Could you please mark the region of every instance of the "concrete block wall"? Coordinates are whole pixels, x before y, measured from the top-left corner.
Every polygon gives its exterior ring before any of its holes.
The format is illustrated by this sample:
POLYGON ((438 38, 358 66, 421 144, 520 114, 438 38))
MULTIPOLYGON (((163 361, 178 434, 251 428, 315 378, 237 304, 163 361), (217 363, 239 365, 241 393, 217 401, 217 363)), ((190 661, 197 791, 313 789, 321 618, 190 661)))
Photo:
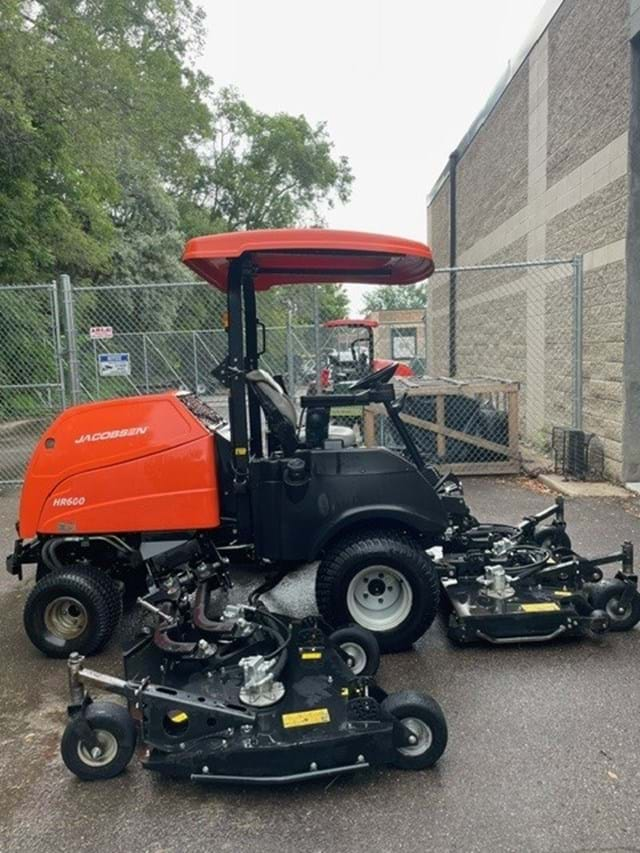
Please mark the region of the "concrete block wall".
MULTIPOLYGON (((624 388, 623 366, 628 277, 625 252, 629 207, 630 25, 640 0, 564 0, 459 160, 457 180, 458 264, 485 264, 503 260, 571 259, 575 254, 584 254, 583 428, 599 434, 605 445, 607 474, 615 479, 623 477, 624 388)), ((534 441, 548 435, 552 424, 568 424, 572 408, 572 358, 573 312, 571 270, 565 266, 542 274, 539 268, 494 274, 458 274, 458 373, 492 372, 523 382, 522 427, 534 441)), ((428 325, 430 364, 444 374, 449 362, 438 355, 448 334, 448 279, 441 275, 431 288, 428 325)), ((428 206, 428 230, 436 258, 448 256, 449 183, 446 179, 428 206)))

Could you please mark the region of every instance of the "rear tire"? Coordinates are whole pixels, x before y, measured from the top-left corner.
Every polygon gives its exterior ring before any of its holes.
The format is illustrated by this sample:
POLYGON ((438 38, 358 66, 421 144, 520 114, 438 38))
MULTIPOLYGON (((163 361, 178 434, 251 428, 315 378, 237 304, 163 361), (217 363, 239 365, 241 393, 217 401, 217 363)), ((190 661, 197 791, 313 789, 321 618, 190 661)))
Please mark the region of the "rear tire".
POLYGON ((402 769, 420 770, 434 765, 442 755, 447 745, 448 731, 444 714, 438 703, 431 697, 411 691, 403 691, 386 697, 381 707, 400 721, 410 730, 416 739, 416 744, 396 747, 393 765, 402 769))
POLYGON ((119 622, 122 610, 121 596, 114 582, 104 571, 92 566, 76 566, 46 575, 36 583, 26 602, 24 612, 24 628, 31 642, 48 657, 65 658, 72 652, 88 655, 94 654, 106 645, 119 622))
POLYGON ((61 743, 61 754, 66 767, 79 778, 88 781, 112 778, 122 772, 128 764, 135 750, 137 735, 135 725, 126 708, 109 701, 101 701, 90 704, 85 712, 85 720, 94 733, 99 743, 95 756, 89 747, 82 740, 82 730, 79 717, 71 719, 65 729, 61 743))
POLYGON ((434 564, 417 542, 409 536, 392 531, 377 533, 373 531, 361 531, 356 534, 348 535, 333 544, 319 566, 316 578, 316 595, 319 611, 329 624, 341 624, 354 622, 374 634, 382 652, 394 652, 407 649, 427 631, 437 614, 439 599, 439 580, 434 564))

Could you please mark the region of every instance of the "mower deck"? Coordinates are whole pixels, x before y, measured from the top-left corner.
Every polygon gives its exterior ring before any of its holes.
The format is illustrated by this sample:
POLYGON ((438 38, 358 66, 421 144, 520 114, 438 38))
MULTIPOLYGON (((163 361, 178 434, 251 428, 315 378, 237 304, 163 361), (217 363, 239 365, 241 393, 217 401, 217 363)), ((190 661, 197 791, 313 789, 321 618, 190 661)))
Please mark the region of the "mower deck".
MULTIPOLYGON (((221 619, 210 620, 198 610, 200 600, 209 605, 209 590, 205 590, 190 610, 182 613, 179 603, 170 614, 165 595, 165 610, 149 605, 162 619, 153 632, 150 628, 124 654, 125 680, 84 669, 82 657, 74 654, 69 661, 71 696, 70 719, 63 741, 63 757, 69 768, 82 778, 107 778, 121 771, 128 762, 107 761, 106 738, 100 725, 110 726, 123 709, 110 703, 93 703, 86 689, 90 685, 126 697, 132 718, 139 720, 140 738, 147 749, 143 764, 146 768, 190 780, 224 783, 283 784, 398 762, 403 766, 425 767, 435 762, 446 745, 446 725, 441 711, 431 698, 409 693, 389 697, 372 679, 380 657, 374 636, 354 626, 333 633, 319 618, 295 620, 252 606, 226 608, 221 619), (104 766, 86 767, 76 759, 88 756, 99 762, 106 755, 104 766)), ((198 586, 200 590, 218 581, 213 576, 198 586)), ((181 594, 173 600, 184 604, 181 594)), ((125 733, 129 723, 120 721, 125 733)))

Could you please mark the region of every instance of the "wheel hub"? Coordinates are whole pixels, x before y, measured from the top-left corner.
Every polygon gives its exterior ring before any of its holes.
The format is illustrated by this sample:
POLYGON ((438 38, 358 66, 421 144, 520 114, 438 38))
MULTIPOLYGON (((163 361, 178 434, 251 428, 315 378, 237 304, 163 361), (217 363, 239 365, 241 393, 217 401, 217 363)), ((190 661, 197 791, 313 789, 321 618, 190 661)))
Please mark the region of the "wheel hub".
POLYGON ((64 640, 72 640, 80 636, 87 629, 88 617, 86 609, 80 601, 70 596, 62 596, 51 601, 45 609, 44 618, 45 626, 49 633, 64 640))
POLYGON ((433 741, 433 732, 426 722, 416 717, 410 717, 402 720, 401 722, 409 732, 408 741, 408 745, 403 747, 399 747, 400 753, 409 756, 416 756, 424 753, 429 749, 433 741))
POLYGON ((341 649, 349 656, 349 665, 354 674, 359 675, 365 669, 367 662, 367 658, 365 650, 358 644, 354 642, 346 642, 341 645, 341 649))
POLYGON ((624 607, 618 598, 613 597, 607 602, 606 609, 607 615, 613 620, 622 620, 626 618, 630 615, 631 610, 630 606, 624 607))
POLYGON ((362 626, 370 630, 377 631, 392 630, 402 623, 410 613, 413 601, 413 594, 410 586, 401 573, 397 570, 388 566, 376 565, 359 571, 350 582, 347 593, 347 605, 352 618, 362 626))
POLYGON ((79 758, 87 765, 93 767, 99 767, 110 763, 116 757, 118 750, 118 742, 115 736, 111 732, 97 728, 94 733, 97 742, 96 746, 90 748, 79 740, 77 749, 79 758))

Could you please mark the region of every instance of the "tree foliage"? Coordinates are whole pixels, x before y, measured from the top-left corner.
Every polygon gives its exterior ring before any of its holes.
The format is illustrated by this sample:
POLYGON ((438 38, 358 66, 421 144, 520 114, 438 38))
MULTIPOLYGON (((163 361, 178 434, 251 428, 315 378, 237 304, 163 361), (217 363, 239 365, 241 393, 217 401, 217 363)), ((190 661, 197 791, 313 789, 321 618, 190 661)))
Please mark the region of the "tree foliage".
POLYGON ((427 292, 425 283, 393 287, 382 285, 374 288, 364 294, 364 304, 366 312, 373 312, 389 310, 422 309, 426 307, 427 301, 427 292))
POLYGON ((269 115, 254 110, 233 90, 214 91, 212 81, 194 68, 193 60, 202 42, 204 22, 202 10, 187 0, 2 0, 0 14, 0 282, 44 280, 62 271, 87 282, 165 280, 186 276, 177 263, 185 237, 224 230, 321 224, 325 207, 348 200, 352 178, 347 160, 335 156, 324 124, 311 125, 303 116, 269 115))

